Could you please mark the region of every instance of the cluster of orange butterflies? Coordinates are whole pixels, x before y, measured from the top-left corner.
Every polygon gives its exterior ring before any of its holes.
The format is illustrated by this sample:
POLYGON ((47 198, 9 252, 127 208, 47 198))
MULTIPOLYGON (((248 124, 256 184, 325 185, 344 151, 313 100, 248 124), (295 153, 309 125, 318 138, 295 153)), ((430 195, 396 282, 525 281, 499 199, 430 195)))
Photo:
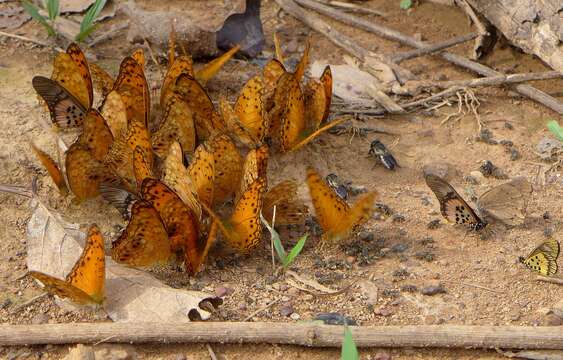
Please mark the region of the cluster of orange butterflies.
MULTIPOLYGON (((150 91, 145 77, 143 51, 138 51, 122 60, 116 80, 99 67, 88 63, 81 49, 74 43, 55 57, 52 77, 35 76, 32 85, 48 106, 54 126, 62 131, 79 133, 66 151, 64 163, 60 165, 44 152, 33 145, 34 151, 62 193, 72 192, 78 202, 101 195, 118 209, 128 221, 126 228, 112 244, 111 255, 115 261, 138 267, 149 267, 181 259, 190 275, 199 271, 219 233, 234 249, 246 254, 258 245, 262 237, 261 214, 269 220, 276 211, 275 225, 302 224, 310 211, 297 195, 297 182, 288 179, 270 187, 267 177, 268 160, 271 150, 282 153, 296 150, 341 121, 327 122, 332 94, 332 76, 328 65, 320 78, 302 82, 308 61, 309 45, 294 72, 287 71, 280 56, 268 62, 260 75, 253 77, 244 85, 233 106, 225 97, 218 100, 218 111, 204 88, 205 84, 238 49, 238 46, 195 72, 190 55, 176 56, 174 39, 171 35, 168 69, 160 90, 160 116, 151 115, 150 91), (104 98, 97 111, 94 107, 94 88, 104 98), (233 206, 225 206, 232 199, 233 206)), ((313 168, 308 168, 307 179, 313 203, 326 240, 347 237, 354 227, 368 220, 374 211, 375 192, 366 194, 352 207, 339 197, 313 168)), ((83 302, 60 284, 71 286, 78 273, 99 274, 104 268, 103 257, 87 255, 104 244, 95 225, 91 230, 82 256, 66 281, 55 279, 49 282, 48 275, 34 272, 35 276, 58 294, 83 302)), ((93 303, 103 300, 103 286, 77 285, 86 282, 77 280, 73 286, 86 293, 93 303)))

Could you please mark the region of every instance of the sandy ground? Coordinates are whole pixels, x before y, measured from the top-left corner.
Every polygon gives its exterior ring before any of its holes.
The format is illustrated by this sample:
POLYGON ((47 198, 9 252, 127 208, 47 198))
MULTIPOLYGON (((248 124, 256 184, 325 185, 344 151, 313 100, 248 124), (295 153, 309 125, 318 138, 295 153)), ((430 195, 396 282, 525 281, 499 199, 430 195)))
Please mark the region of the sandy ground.
MULTIPOLYGON (((212 320, 237 322, 272 300, 282 298, 278 303, 255 317, 254 321, 272 320, 286 322, 311 319, 320 312, 338 312, 354 319, 361 325, 422 324, 545 325, 549 321, 545 315, 552 305, 563 298, 563 287, 534 281, 535 276, 516 261, 519 255, 525 255, 550 232, 560 241, 563 186, 560 168, 545 174, 551 163, 542 162, 535 153, 535 144, 547 134, 544 125, 547 119, 562 119, 557 114, 505 88, 489 88, 476 90, 481 118, 496 140, 511 140, 521 157, 513 162, 504 146, 475 141, 477 127, 474 115, 468 114, 455 122, 439 125, 446 115, 457 111, 457 106, 440 108, 434 115, 415 114, 380 118, 363 118, 360 126, 376 127, 398 135, 369 134, 365 137, 325 134, 295 154, 277 155, 269 162, 269 180, 272 184, 287 178, 304 179, 305 166, 312 164, 324 175, 335 172, 340 178, 379 192, 378 202, 388 205, 396 215, 369 220, 361 233, 347 244, 319 251, 316 237, 308 242, 292 269, 337 290, 356 280, 357 284, 338 296, 316 297, 288 286, 284 276, 273 276, 267 240, 249 258, 225 254, 219 249, 212 254, 204 271, 192 280, 179 273, 156 274, 172 286, 213 291, 221 286, 232 290, 212 320), (426 164, 436 162, 450 164, 453 184, 466 199, 503 181, 487 177, 477 186, 462 180, 488 158, 510 177, 525 175, 535 186, 525 224, 486 240, 444 223, 436 229, 428 229, 428 222, 441 218, 437 201, 424 182, 421 169, 426 164), (395 171, 388 171, 367 155, 370 142, 376 137, 389 145, 402 167, 395 171), (431 296, 423 295, 420 289, 441 283, 446 292, 431 296), (281 315, 286 308, 292 308, 293 318, 281 315)), ((117 212, 99 199, 78 205, 62 197, 30 151, 29 140, 54 154, 54 143, 47 126, 48 116, 39 105, 31 83, 33 75, 49 75, 54 52, 22 42, 0 38, 0 125, 0 183, 29 185, 35 175, 39 175, 40 196, 50 206, 79 224, 98 223, 107 239, 116 237, 116 224, 123 224, 117 212)), ((98 314, 62 310, 48 296, 14 313, 11 309, 42 292, 26 274, 26 250, 25 227, 30 215, 27 198, 0 193, 0 254, 0 320, 4 323, 19 324, 106 320, 98 314)), ((425 3, 408 12, 401 11, 395 1, 368 1, 368 6, 387 12, 384 24, 411 35, 421 33, 425 40, 438 41, 472 31, 464 15, 458 10, 425 3)), ((341 64, 343 51, 289 16, 280 16, 274 3, 268 0, 264 5, 263 18, 267 34, 267 50, 272 51, 272 30, 279 30, 283 44, 297 38, 297 46, 291 57, 298 58, 306 35, 311 34, 312 46, 311 59, 341 64)), ((215 345, 214 350, 223 359, 339 358, 339 350, 305 349, 289 346, 265 345, 215 345)), ((460 350, 409 350, 371 349, 362 351, 362 358, 375 359, 377 353, 387 353, 394 359, 502 359, 496 352, 460 350)), ((208 86, 212 98, 238 90, 246 80, 258 72, 259 68, 241 59, 230 63, 208 86)), ((525 72, 547 70, 540 61, 510 48, 498 46, 484 63, 501 71, 525 72)), ((402 64, 422 79, 463 79, 473 75, 432 57, 423 57, 402 64)), ((146 346, 133 348, 144 359, 168 358, 209 359, 206 346, 146 346)), ((41 346, 28 348, 1 348, 0 357, 59 359, 67 353, 67 346, 41 346)), ((392 53, 409 49, 336 23, 334 27, 352 36, 363 46, 381 53, 392 53)), ((92 49, 102 64, 116 71, 121 56, 129 51, 129 45, 119 39, 92 49)), ((537 87, 562 99, 563 80, 532 83, 537 87)), ((27 36, 41 38, 45 36, 39 25, 28 22, 20 31, 27 36)), ((309 228, 282 229, 282 236, 294 240, 309 228)), ((148 76, 152 86, 159 83, 158 68, 149 61, 148 76)), ((470 44, 454 48, 455 53, 467 54, 470 44)), ((308 201, 308 192, 303 182, 299 194, 308 201)))

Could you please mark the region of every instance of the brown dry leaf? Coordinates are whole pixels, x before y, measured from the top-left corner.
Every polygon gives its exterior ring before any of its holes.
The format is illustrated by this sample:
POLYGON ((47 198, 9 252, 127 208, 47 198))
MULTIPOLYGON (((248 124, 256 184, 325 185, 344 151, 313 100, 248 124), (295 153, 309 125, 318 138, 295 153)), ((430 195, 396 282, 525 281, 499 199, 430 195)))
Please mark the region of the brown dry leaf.
MULTIPOLYGON (((148 273, 117 264, 110 257, 106 257, 106 295, 103 308, 114 322, 162 322, 185 323, 198 318, 205 320, 209 319, 211 314, 199 306, 202 302, 206 301, 218 306, 220 300, 205 293, 171 288, 157 280, 148 273)), ((36 199, 31 200, 32 215, 27 226, 27 270, 42 272, 62 279, 70 271, 82 251, 85 235, 79 228, 78 224, 69 223, 62 219, 60 215, 46 207, 36 199)))

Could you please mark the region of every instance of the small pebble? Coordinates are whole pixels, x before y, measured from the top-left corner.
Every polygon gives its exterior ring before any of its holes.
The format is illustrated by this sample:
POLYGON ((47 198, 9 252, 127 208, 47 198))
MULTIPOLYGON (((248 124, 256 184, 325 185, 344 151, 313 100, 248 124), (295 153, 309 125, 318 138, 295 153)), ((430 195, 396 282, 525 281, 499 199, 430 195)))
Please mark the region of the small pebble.
POLYGON ((379 352, 375 354, 374 357, 371 358, 374 360, 392 360, 392 358, 390 354, 384 352, 380 353, 379 352))
POLYGON ((393 309, 388 307, 381 307, 383 308, 376 309, 374 312, 375 315, 377 315, 385 317, 389 316, 393 314, 393 309))
POLYGON ((12 301, 10 298, 5 298, 7 299, 4 299, 0 305, 0 309, 3 309, 8 307, 12 305, 13 302, 12 301))
POLYGON ((293 320, 298 320, 300 319, 300 315, 299 314, 294 312, 294 314, 293 312, 290 316, 290 318, 293 320))
POLYGON ((392 221, 396 223, 401 223, 406 221, 406 219, 404 215, 400 214, 396 214, 392 216, 392 221))
POLYGON ((521 154, 520 153, 517 149, 513 148, 510 148, 510 159, 511 161, 515 161, 521 158, 521 154))
POLYGON ((357 322, 353 319, 339 313, 321 313, 317 315, 316 315, 314 319, 314 320, 318 320, 323 321, 324 324, 331 325, 345 325, 356 326, 357 322))
POLYGON ((222 286, 220 286, 215 289, 215 295, 218 297, 222 297, 230 295, 235 291, 231 288, 226 287, 222 286))
POLYGON ((418 290, 417 286, 410 284, 406 284, 401 287, 401 291, 405 292, 409 292, 412 293, 417 291, 418 290))
POLYGON ((548 212, 550 211, 546 211, 542 216, 543 219, 545 220, 549 220, 551 217, 550 213, 548 212))
POLYGON ((446 293, 446 291, 442 284, 437 284, 439 285, 433 285, 427 286, 421 289, 421 293, 424 295, 432 296, 437 294, 446 293))
POLYGON ((352 256, 347 256, 346 259, 346 263, 351 264, 355 263, 356 261, 356 257, 352 256))
POLYGON ((401 253, 407 250, 408 249, 408 245, 403 243, 399 243, 392 246, 391 251, 395 253, 401 253))
POLYGON ((428 262, 432 262, 435 258, 433 253, 429 251, 423 251, 421 252, 417 252, 414 257, 420 260, 424 260, 428 262))
POLYGON ((293 314, 294 312, 294 310, 292 306, 290 305, 285 305, 280 308, 279 312, 281 316, 287 317, 293 314))
POLYGON ((511 130, 515 129, 514 128, 512 124, 508 122, 505 122, 504 125, 505 128, 511 130))

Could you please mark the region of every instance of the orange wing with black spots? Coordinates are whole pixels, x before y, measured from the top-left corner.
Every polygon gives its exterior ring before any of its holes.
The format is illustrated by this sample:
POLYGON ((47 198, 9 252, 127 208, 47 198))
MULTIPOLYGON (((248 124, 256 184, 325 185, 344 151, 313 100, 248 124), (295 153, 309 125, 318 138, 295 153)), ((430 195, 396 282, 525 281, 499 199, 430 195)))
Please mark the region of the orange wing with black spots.
POLYGON ((140 122, 147 126, 150 115, 150 97, 148 85, 144 73, 142 65, 137 62, 133 57, 126 57, 121 63, 118 76, 115 81, 113 90, 117 91, 120 95, 125 107, 128 123, 136 121, 140 122))
POLYGON ((48 154, 38 148, 33 144, 31 144, 32 149, 35 154, 47 171, 53 181, 59 190, 61 194, 66 195, 68 191, 65 178, 58 165, 48 154))
POLYGON ((106 71, 98 65, 94 63, 90 64, 90 69, 94 86, 99 93, 105 98, 113 88, 114 80, 112 76, 106 71))
POLYGON ((139 190, 145 178, 155 178, 152 167, 152 164, 150 164, 143 151, 138 145, 134 150, 133 157, 133 167, 138 190, 139 190))
POLYGON ((113 136, 110 129, 105 120, 94 108, 88 111, 83 123, 83 130, 77 141, 89 148, 94 159, 101 161, 105 158, 113 142, 113 136))
POLYGON ((375 210, 374 205, 376 194, 375 192, 370 192, 363 195, 356 202, 352 208, 342 199, 333 190, 320 176, 317 171, 310 167, 307 170, 307 182, 317 218, 324 232, 324 238, 330 240, 336 241, 346 238, 358 224, 360 225, 369 219, 375 210))
POLYGON ((294 79, 295 80, 289 80, 287 101, 281 115, 280 132, 280 148, 282 152, 287 152, 300 141, 302 136, 306 129, 305 116, 305 107, 303 94, 298 81, 294 79))
POLYGON ((267 191, 264 197, 262 212, 263 216, 271 222, 273 215, 273 209, 276 208, 275 225, 301 224, 304 223, 306 217, 309 213, 309 209, 297 195, 297 183, 293 180, 286 180, 277 184, 267 191))
POLYGON ((440 204, 440 209, 444 218, 450 222, 466 226, 474 230, 478 230, 483 228, 487 225, 463 199, 447 181, 435 175, 429 174, 424 176, 427 184, 436 196, 440 204))
POLYGON ((188 105, 193 114, 193 118, 197 136, 199 141, 204 141, 214 134, 224 132, 226 129, 225 125, 220 116, 215 109, 210 97, 200 84, 193 78, 185 74, 181 74, 177 79, 175 85, 174 90, 188 105))
POLYGON ((268 126, 267 118, 265 115, 265 106, 263 102, 264 84, 262 78, 257 76, 250 79, 243 88, 234 106, 234 110, 242 126, 250 133, 256 144, 261 144, 267 134, 268 126))
POLYGON ((143 181, 141 189, 142 198, 150 203, 158 212, 167 230, 170 242, 171 250, 175 252, 181 251, 184 255, 184 261, 188 273, 193 274, 197 273, 205 259, 203 255, 207 247, 206 239, 199 238, 199 224, 198 220, 194 214, 178 195, 162 182, 158 180, 148 178, 143 181))
POLYGON ((214 195, 214 191, 215 161, 213 152, 206 147, 205 144, 200 144, 196 149, 192 160, 187 169, 189 176, 197 194, 199 201, 208 206, 212 206, 214 195))
POLYGON ((160 158, 164 158, 168 152, 170 146, 173 141, 179 141, 183 151, 190 154, 194 151, 196 143, 196 135, 192 112, 186 102, 173 93, 172 96, 169 96, 164 109, 162 122, 159 129, 151 136, 153 150, 160 158))
POLYGON ((236 193, 239 187, 242 174, 243 160, 238 149, 228 135, 218 135, 209 140, 208 145, 213 153, 214 159, 214 186, 213 199, 215 204, 223 202, 236 193))
POLYGON ((67 178, 70 189, 79 201, 95 197, 99 195, 99 186, 108 176, 103 165, 94 158, 89 148, 83 144, 75 142, 69 148, 66 154, 65 165, 67 178))
POLYGON ((50 78, 62 86, 76 98, 84 109, 88 109, 92 106, 93 96, 93 91, 92 82, 87 62, 85 56, 77 45, 72 42, 65 53, 59 53, 55 58, 53 66, 53 72, 50 78))
POLYGON ((115 261, 133 266, 144 267, 168 263, 171 257, 171 251, 166 230, 158 213, 148 201, 138 200, 132 204, 130 221, 119 237, 112 244, 112 257, 115 261))
POLYGON ((239 188, 238 196, 245 192, 248 186, 256 180, 256 179, 261 178, 265 180, 267 185, 267 164, 269 156, 269 147, 266 145, 262 145, 261 147, 254 149, 249 150, 246 156, 243 167, 243 173, 241 181, 240 190, 239 188))
POLYGON ((48 291, 62 298, 68 298, 78 304, 100 304, 104 301, 105 287, 105 260, 104 243, 103 238, 97 226, 93 224, 89 230, 85 246, 81 256, 65 280, 58 279, 46 274, 35 271, 30 271, 30 275, 42 282, 48 291))
POLYGON ((169 96, 174 93, 176 81, 182 74, 194 78, 193 62, 190 56, 180 56, 170 63, 170 64, 162 84, 161 91, 161 95, 160 102, 162 107, 164 107, 166 103, 169 96))
POLYGON ((278 83, 278 81, 283 74, 287 73, 284 67, 280 61, 272 59, 263 67, 264 90, 265 110, 268 111, 273 107, 274 103, 273 99, 275 90, 278 83))
POLYGON ((125 104, 122 99, 121 95, 117 91, 109 89, 111 90, 105 98, 103 104, 101 107, 101 113, 111 131, 114 138, 117 138, 123 135, 127 130, 127 113, 125 108, 125 104))
POLYGON ((329 115, 332 98, 333 79, 331 69, 329 65, 327 65, 324 70, 321 76, 320 80, 324 87, 325 103, 325 111, 321 123, 326 121, 329 115))
POLYGON ((262 207, 263 196, 266 189, 264 179, 257 179, 252 183, 242 195, 236 204, 233 212, 230 218, 225 221, 221 221, 211 210, 206 207, 206 209, 213 218, 225 236, 228 243, 234 248, 243 253, 248 253, 258 245, 262 236, 262 229, 260 221, 260 211, 262 207))

